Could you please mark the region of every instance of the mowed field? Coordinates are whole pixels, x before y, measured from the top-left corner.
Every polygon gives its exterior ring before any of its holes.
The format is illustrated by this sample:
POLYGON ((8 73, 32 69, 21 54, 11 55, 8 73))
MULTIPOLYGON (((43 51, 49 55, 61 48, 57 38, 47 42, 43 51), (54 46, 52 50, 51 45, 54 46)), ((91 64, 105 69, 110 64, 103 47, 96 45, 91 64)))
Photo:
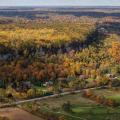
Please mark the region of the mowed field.
POLYGON ((31 114, 30 113, 23 110, 19 108, 15 108, 17 107, 13 108, 8 108, 0 109, 0 116, 9 118, 11 120, 44 120, 40 118, 31 114))

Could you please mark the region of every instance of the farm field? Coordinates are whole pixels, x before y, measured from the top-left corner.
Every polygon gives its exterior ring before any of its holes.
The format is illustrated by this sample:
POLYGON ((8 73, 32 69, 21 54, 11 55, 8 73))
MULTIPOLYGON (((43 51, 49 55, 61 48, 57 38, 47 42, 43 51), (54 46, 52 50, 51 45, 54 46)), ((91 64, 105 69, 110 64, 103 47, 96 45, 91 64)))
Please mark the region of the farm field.
MULTIPOLYGON (((83 97, 81 92, 78 94, 73 94, 65 96, 61 96, 56 98, 52 98, 45 100, 41 101, 37 101, 33 103, 24 104, 23 107, 23 108, 36 115, 39 116, 44 113, 55 116, 64 116, 62 117, 66 120, 78 120, 82 119, 89 120, 114 120, 119 120, 120 114, 120 106, 114 107, 109 107, 101 105, 97 103, 96 102, 83 97), (63 106, 68 103, 70 104, 70 110, 65 110, 63 106), (43 113, 40 112, 42 111, 43 113)), ((95 93, 100 94, 98 93, 105 94, 106 96, 110 96, 109 95, 110 90, 104 89, 100 89, 102 90, 94 90, 95 93)), ((114 94, 110 94, 113 96, 114 98, 114 94)), ((111 92, 113 92, 112 90, 111 92)))
POLYGON ((0 116, 9 118, 11 120, 43 120, 43 119, 33 115, 23 110, 16 107, 14 108, 15 107, 11 108, 6 108, 0 109, 0 116))

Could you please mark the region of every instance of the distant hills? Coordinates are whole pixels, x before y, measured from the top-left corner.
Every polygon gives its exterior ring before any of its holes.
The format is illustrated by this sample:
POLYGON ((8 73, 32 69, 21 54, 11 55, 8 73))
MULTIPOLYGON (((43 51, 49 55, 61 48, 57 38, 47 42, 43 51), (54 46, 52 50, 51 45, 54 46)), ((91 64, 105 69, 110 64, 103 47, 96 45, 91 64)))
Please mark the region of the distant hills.
POLYGON ((0 16, 11 17, 22 17, 32 19, 36 18, 36 15, 40 14, 44 14, 48 15, 48 13, 52 13, 62 15, 70 15, 79 16, 77 17, 81 16, 85 16, 98 18, 102 17, 111 16, 116 17, 120 17, 120 6, 68 6, 70 7, 66 6, 40 6, 42 7, 38 6, 18 6, 20 7, 15 6, 11 7, 7 6, 1 6, 0 9, 0 16))

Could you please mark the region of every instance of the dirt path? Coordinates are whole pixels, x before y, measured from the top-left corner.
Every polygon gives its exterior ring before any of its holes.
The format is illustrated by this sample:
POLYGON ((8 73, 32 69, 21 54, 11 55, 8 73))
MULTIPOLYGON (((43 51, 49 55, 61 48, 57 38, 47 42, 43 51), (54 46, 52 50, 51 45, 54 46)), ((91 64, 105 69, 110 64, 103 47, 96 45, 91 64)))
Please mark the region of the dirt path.
POLYGON ((5 109, 0 109, 0 116, 4 116, 10 118, 12 120, 44 120, 42 119, 27 112, 19 108, 3 108, 5 109))

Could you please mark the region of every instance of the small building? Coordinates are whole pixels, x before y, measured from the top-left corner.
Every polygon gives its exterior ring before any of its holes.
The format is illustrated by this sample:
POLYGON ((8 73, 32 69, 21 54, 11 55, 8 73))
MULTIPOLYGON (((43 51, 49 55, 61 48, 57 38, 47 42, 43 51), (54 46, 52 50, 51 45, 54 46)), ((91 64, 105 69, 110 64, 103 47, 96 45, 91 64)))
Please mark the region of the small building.
POLYGON ((82 79, 87 79, 90 78, 86 75, 80 75, 79 78, 82 79))
POLYGON ((16 91, 19 92, 25 92, 29 89, 31 89, 33 85, 32 85, 30 81, 26 81, 24 82, 20 82, 22 83, 18 86, 20 87, 16 87, 16 91))
POLYGON ((31 88, 32 86, 31 82, 29 81, 25 81, 27 82, 23 82, 23 85, 28 88, 31 88))
POLYGON ((115 78, 115 75, 113 74, 107 74, 106 76, 110 78, 115 78))
POLYGON ((51 81, 47 81, 49 82, 46 82, 42 85, 45 87, 49 86, 47 87, 49 87, 53 85, 53 82, 51 81))

